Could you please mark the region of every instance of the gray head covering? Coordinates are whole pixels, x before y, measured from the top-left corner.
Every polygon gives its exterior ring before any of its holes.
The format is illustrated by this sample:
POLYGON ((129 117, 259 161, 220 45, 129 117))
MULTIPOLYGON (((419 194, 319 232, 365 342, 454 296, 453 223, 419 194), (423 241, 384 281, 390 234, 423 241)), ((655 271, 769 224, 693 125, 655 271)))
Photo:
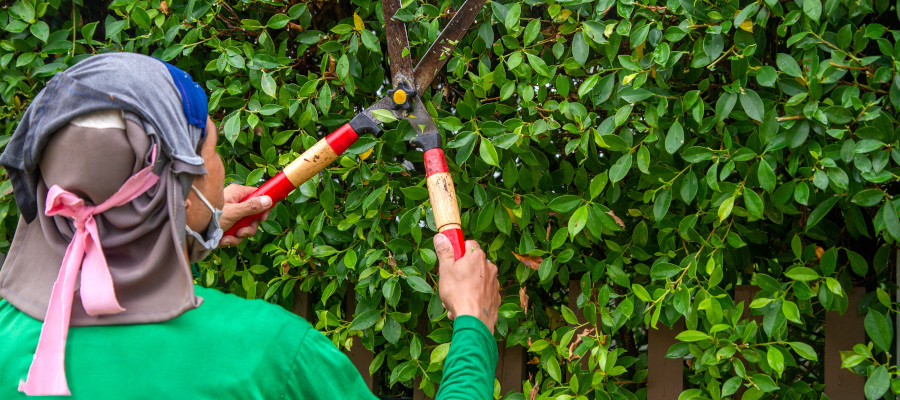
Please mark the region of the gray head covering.
POLYGON ((71 318, 72 326, 151 323, 172 319, 199 305, 202 300, 194 296, 190 268, 184 257, 185 200, 193 178, 206 172, 197 149, 204 131, 187 121, 179 91, 167 65, 151 57, 126 53, 112 53, 90 57, 54 77, 30 105, 0 159, 10 176, 21 215, 9 253, 0 272, 0 295, 21 311, 39 320, 44 320, 52 288, 75 228, 70 217, 44 215, 48 188, 55 185, 76 194, 90 204, 99 204, 122 186, 126 179, 147 165, 151 146, 158 145, 159 153, 153 172, 159 175, 159 183, 129 203, 98 214, 95 218, 117 297, 125 311, 117 314, 94 316, 86 314, 76 288, 71 318), (103 110, 122 110, 126 128, 90 128, 69 124, 74 119, 103 110))

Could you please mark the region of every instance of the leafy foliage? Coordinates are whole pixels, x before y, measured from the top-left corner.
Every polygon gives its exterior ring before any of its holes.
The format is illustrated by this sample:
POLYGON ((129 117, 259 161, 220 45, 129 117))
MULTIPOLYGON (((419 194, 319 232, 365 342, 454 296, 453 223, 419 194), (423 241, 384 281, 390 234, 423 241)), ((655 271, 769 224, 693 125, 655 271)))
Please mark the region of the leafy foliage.
MULTIPOLYGON (((854 285, 867 287, 861 306, 869 339, 843 354, 843 366, 868 377, 864 393, 872 400, 900 390, 900 372, 892 364, 892 315, 897 312, 889 266, 900 235, 898 214, 900 54, 897 5, 887 0, 706 1, 509 1, 490 1, 424 98, 444 134, 468 238, 479 240, 499 269, 505 293, 497 335, 503 345, 523 344, 538 361, 532 378, 507 398, 574 396, 601 399, 646 397, 647 357, 643 351, 647 330, 683 319, 687 325, 669 356, 691 358, 684 398, 726 398, 743 388, 743 398, 819 398, 824 385, 821 362, 824 311, 848 312, 848 293, 854 285), (736 284, 761 288, 749 306, 756 319, 743 319, 732 298, 736 284)), ((236 2, 113 1, 105 11, 57 0, 14 0, 0 6, 0 116, 4 144, 28 102, 52 75, 94 52, 129 51, 151 54, 191 72, 209 91, 212 114, 225 138, 220 145, 231 181, 256 186, 329 131, 344 123, 388 89, 381 4, 370 0, 310 3, 255 0, 236 2)), ((414 127, 393 122, 381 138, 363 137, 339 161, 277 206, 257 237, 235 249, 221 250, 202 266, 201 284, 289 306, 304 292, 315 298, 311 319, 339 345, 348 346, 355 335, 377 355, 369 369, 401 391, 418 381, 427 394, 433 395, 452 330, 434 290, 436 261, 430 238, 434 231, 419 153, 409 143, 414 127)), ((396 17, 408 23, 413 58, 419 58, 462 1, 421 2, 407 1, 396 17)), ((0 186, 0 240, 6 249, 18 218, 6 179, 0 186)))

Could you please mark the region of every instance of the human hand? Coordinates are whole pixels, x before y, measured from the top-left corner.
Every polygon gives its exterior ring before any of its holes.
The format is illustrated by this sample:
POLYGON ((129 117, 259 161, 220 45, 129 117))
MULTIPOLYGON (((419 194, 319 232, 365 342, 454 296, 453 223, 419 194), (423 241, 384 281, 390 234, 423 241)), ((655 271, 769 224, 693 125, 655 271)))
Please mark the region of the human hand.
POLYGON ((259 222, 266 219, 272 206, 272 199, 268 196, 262 196, 251 199, 245 202, 241 202, 245 197, 254 192, 257 188, 235 184, 230 184, 224 190, 225 205, 223 207, 223 213, 220 219, 220 225, 223 231, 227 231, 242 218, 262 213, 262 215, 248 226, 240 229, 236 232, 236 236, 228 235, 223 236, 218 247, 234 246, 238 244, 245 238, 252 237, 257 231, 259 222))
POLYGON ((453 249, 449 240, 443 234, 437 234, 434 238, 434 243, 439 265, 439 295, 445 307, 448 311, 448 317, 452 320, 461 315, 472 315, 482 320, 492 333, 497 322, 498 310, 500 304, 499 283, 497 279, 497 267, 492 263, 487 262, 485 254, 476 241, 470 240, 465 242, 466 254, 460 259, 455 261, 453 249))

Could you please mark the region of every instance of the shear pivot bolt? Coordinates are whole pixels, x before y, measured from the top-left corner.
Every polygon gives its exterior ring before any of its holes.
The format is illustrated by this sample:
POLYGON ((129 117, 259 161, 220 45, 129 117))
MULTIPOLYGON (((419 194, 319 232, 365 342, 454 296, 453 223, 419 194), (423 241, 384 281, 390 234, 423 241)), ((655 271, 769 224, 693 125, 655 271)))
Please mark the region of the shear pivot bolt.
POLYGON ((400 89, 396 89, 398 90, 394 91, 393 96, 392 95, 393 100, 396 105, 401 105, 406 103, 407 101, 407 94, 404 90, 400 89))

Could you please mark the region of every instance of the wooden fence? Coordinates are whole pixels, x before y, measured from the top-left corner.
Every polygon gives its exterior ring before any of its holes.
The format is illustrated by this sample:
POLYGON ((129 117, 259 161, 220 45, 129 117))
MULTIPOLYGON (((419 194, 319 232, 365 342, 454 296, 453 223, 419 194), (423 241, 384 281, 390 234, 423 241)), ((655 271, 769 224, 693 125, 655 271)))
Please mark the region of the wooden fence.
MULTIPOLYGON (((864 400, 864 378, 845 369, 841 369, 840 351, 852 349, 853 345, 866 342, 863 317, 857 314, 858 303, 865 293, 864 288, 855 287, 849 297, 849 307, 843 315, 836 312, 827 312, 824 326, 825 338, 824 353, 821 358, 824 363, 825 394, 833 399, 852 400, 864 400)), ((648 354, 647 399, 658 400, 676 400, 685 387, 684 372, 686 365, 684 359, 670 359, 665 357, 669 347, 678 342, 675 338, 685 327, 682 319, 671 329, 661 323, 658 329, 648 329, 648 354)), ((499 358, 496 374, 502 393, 522 390, 522 382, 528 378, 526 370, 529 358, 525 349, 518 345, 508 348, 500 344, 498 348, 499 358)), ((351 350, 347 355, 359 371, 372 391, 377 394, 381 391, 368 372, 368 368, 374 357, 356 338, 351 350)), ((735 304, 743 302, 742 318, 752 318, 761 323, 761 316, 750 316, 749 305, 759 289, 752 286, 736 286, 734 293, 735 304)), ((308 294, 297 291, 292 312, 307 318, 311 311, 308 294)), ((571 281, 570 285, 569 308, 579 310, 575 305, 580 289, 577 281, 571 281)), ((347 315, 352 315, 356 304, 352 295, 345 300, 347 315)), ((420 390, 416 389, 411 397, 415 400, 423 400, 428 397, 420 390)), ((740 400, 742 390, 731 397, 740 400)), ((420 330, 424 331, 425 321, 420 321, 420 330)), ((583 315, 576 311, 579 320, 583 320, 583 315)))

